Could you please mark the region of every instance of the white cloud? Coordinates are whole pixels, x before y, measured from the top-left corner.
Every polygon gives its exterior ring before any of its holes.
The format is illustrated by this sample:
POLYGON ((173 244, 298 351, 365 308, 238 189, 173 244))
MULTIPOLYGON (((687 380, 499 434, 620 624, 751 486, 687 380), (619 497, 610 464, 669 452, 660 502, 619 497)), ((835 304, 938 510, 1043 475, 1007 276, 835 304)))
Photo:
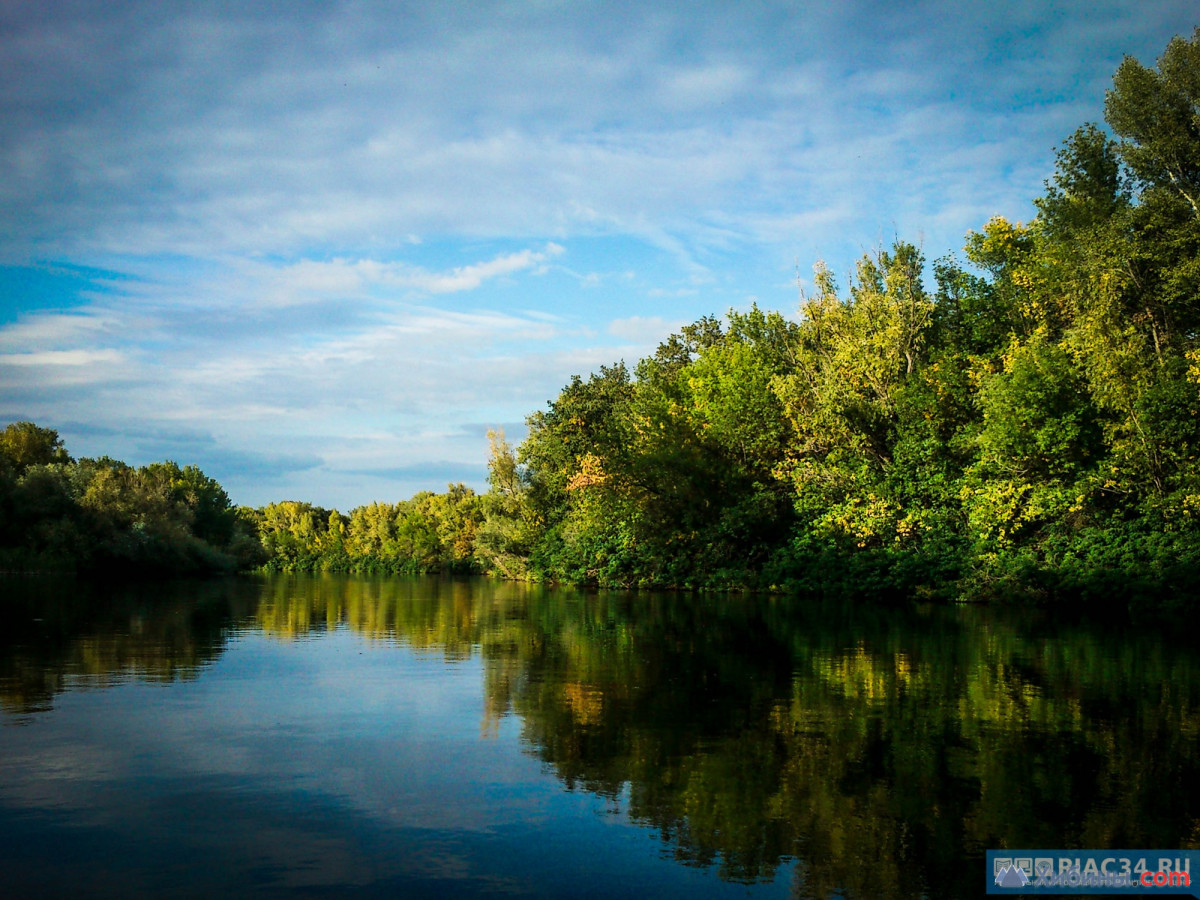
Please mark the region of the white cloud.
POLYGON ((751 74, 748 67, 740 65, 719 64, 717 65, 669 70, 662 82, 662 101, 664 106, 675 107, 710 107, 714 104, 728 103, 750 86, 751 74))
POLYGON ((44 313, 28 316, 0 328, 0 351, 29 352, 41 347, 59 348, 96 340, 106 334, 112 334, 118 328, 119 320, 112 316, 99 315, 89 310, 82 310, 69 314, 44 313))
POLYGON ((632 344, 651 345, 665 340, 686 323, 680 322, 671 322, 657 316, 643 317, 638 316, 610 321, 607 331, 612 335, 632 344))
POLYGON ((536 275, 544 273, 549 260, 566 252, 561 245, 551 242, 539 250, 529 249, 498 255, 490 259, 441 271, 432 271, 420 266, 401 262, 386 262, 368 258, 323 260, 305 259, 286 265, 273 265, 254 260, 234 259, 228 267, 236 272, 236 278, 226 281, 225 297, 241 296, 254 306, 285 307, 341 300, 364 300, 380 288, 397 289, 423 294, 449 294, 476 290, 486 282, 525 271, 536 275))
POLYGON ((547 260, 564 252, 564 247, 550 242, 543 251, 524 250, 498 257, 489 261, 456 268, 446 273, 431 273, 415 268, 392 275, 394 282, 436 294, 472 290, 478 287, 486 280, 528 269, 538 270, 547 260))
POLYGON ((109 349, 98 350, 75 349, 71 350, 43 351, 26 353, 0 354, 0 366, 43 366, 56 367, 65 366, 70 367, 89 366, 107 363, 119 363, 124 361, 124 355, 117 351, 109 349))

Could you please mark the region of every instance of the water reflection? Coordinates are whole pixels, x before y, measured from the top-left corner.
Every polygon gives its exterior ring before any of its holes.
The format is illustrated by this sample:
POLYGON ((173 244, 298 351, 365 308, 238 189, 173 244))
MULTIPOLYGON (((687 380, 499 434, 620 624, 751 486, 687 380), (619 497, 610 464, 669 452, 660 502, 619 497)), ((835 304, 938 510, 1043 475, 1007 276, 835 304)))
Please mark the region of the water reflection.
POLYGON ((774 879, 786 866, 795 897, 959 897, 981 893, 983 851, 989 847, 1200 847, 1200 661, 1194 647, 1155 636, 1065 623, 1049 616, 963 609, 846 607, 783 600, 584 592, 496 582, 282 577, 98 593, 78 587, 51 603, 48 590, 12 603, 14 627, 0 650, 0 701, 11 715, 46 710, 63 689, 130 678, 157 681, 195 678, 234 635, 256 632, 285 643, 346 629, 385 651, 397 643, 437 661, 479 663, 484 683, 479 733, 495 738, 507 717, 515 716, 526 752, 539 758, 566 788, 599 796, 635 823, 658 833, 679 863, 715 869, 724 880, 745 883, 774 879))
POLYGON ((68 579, 28 578, 0 578, 0 613, 6 624, 0 631, 0 711, 18 716, 50 710, 54 697, 66 690, 114 684, 131 678, 162 683, 191 678, 222 652, 231 624, 249 614, 258 604, 261 585, 236 580, 177 582, 165 587, 160 584, 109 584, 68 579))

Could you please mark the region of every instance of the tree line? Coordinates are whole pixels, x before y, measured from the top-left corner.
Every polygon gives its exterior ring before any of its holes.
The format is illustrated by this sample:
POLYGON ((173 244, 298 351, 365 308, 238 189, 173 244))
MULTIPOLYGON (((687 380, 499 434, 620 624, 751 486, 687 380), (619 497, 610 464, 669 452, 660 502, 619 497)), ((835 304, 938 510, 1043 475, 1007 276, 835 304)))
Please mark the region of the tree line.
MULTIPOLYGON (((528 417, 529 436, 516 448, 494 433, 485 495, 460 485, 392 505, 372 504, 345 514, 291 501, 239 512, 192 467, 129 469, 111 461, 5 463, 2 502, 54 512, 54 497, 69 497, 82 511, 61 528, 95 536, 96 559, 134 561, 154 547, 173 559, 199 563, 207 552, 284 571, 467 571, 599 585, 867 591, 942 596, 1180 596, 1200 581, 1200 44, 1199 28, 1190 39, 1174 38, 1154 69, 1126 57, 1104 104, 1109 131, 1084 124, 1060 147, 1054 173, 1028 224, 995 218, 967 236, 964 259, 945 257, 928 266, 918 246, 902 241, 863 257, 843 284, 820 263, 795 319, 756 308, 688 324, 631 369, 621 362, 571 381, 546 408, 528 417)), ((49 524, 29 531, 18 516, 3 539, 39 540, 55 554, 67 539, 49 524)))
POLYGON ((10 423, 0 435, 0 572, 46 571, 135 572, 178 574, 236 570, 259 564, 261 556, 257 535, 232 505, 223 487, 195 466, 162 462, 136 468, 109 457, 72 460, 56 431, 28 422, 10 423))
POLYGON ((414 574, 433 572, 480 573, 491 570, 476 556, 476 532, 483 524, 489 500, 463 485, 450 485, 445 493, 424 492, 397 504, 373 503, 344 514, 297 501, 282 501, 259 508, 235 507, 223 487, 195 466, 166 461, 137 468, 109 457, 73 459, 56 431, 24 420, 9 424, 0 434, 0 572, 46 572, 194 574, 264 568, 270 571, 414 574))

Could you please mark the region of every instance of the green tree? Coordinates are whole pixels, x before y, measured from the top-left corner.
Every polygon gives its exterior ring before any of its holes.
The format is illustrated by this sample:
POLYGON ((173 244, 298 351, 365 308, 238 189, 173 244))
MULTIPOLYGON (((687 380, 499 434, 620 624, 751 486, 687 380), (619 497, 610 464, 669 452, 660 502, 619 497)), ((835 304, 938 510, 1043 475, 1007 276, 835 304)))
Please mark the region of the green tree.
POLYGON ((30 466, 68 463, 70 459, 57 432, 52 429, 40 427, 31 422, 23 421, 9 424, 0 435, 0 454, 19 476, 30 466))
POLYGON ((1157 73, 1127 55, 1114 76, 1112 89, 1106 94, 1106 119, 1116 133, 1125 139, 1121 148, 1122 157, 1136 178, 1148 189, 1160 189, 1174 194, 1189 207, 1194 218, 1200 218, 1200 115, 1200 30, 1198 26, 1190 41, 1179 36, 1172 39, 1160 59, 1157 73))
POLYGON ((542 523, 530 503, 528 477, 521 465, 512 446, 506 439, 502 430, 489 430, 487 434, 489 445, 488 478, 489 491, 481 500, 482 519, 476 532, 475 553, 483 567, 509 578, 521 578, 528 574, 528 558, 541 531, 542 523))

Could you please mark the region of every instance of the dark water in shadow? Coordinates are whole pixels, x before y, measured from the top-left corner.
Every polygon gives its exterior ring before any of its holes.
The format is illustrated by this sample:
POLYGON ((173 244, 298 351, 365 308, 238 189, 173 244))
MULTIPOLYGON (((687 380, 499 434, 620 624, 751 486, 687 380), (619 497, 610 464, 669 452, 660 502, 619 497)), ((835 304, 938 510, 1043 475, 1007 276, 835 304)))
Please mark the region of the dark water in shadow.
POLYGON ((105 588, 73 582, 0 580, 0 881, 15 896, 625 896, 968 897, 983 894, 987 848, 1200 848, 1200 654, 1192 637, 1172 629, 1085 625, 1038 613, 962 608, 839 606, 788 600, 582 592, 483 581, 273 577, 105 588))

